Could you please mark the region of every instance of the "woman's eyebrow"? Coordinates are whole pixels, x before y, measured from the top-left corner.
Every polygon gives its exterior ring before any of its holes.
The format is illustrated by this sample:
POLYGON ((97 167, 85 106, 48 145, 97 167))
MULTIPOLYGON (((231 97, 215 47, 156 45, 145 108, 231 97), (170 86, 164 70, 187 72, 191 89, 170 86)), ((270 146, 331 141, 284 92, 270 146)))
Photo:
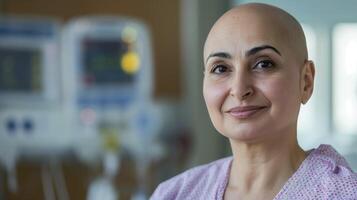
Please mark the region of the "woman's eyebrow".
POLYGON ((206 64, 209 59, 209 58, 216 57, 225 58, 229 58, 233 57, 228 53, 224 52, 215 52, 217 53, 212 53, 207 57, 206 62, 206 64))
MULTIPOLYGON (((262 45, 260 46, 254 47, 250 49, 246 52, 246 55, 247 57, 255 54, 259 52, 260 51, 267 49, 271 49, 272 50, 281 56, 281 55, 280 51, 276 50, 278 49, 270 45, 262 45)), ((228 58, 232 58, 232 57, 229 53, 225 52, 214 52, 216 53, 212 53, 207 57, 206 62, 206 64, 208 60, 213 57, 228 58)))
POLYGON ((255 54, 259 52, 260 51, 267 49, 271 49, 272 50, 281 56, 281 55, 280 51, 276 50, 278 49, 270 45, 260 45, 262 46, 258 46, 251 49, 246 52, 246 55, 247 57, 255 54))

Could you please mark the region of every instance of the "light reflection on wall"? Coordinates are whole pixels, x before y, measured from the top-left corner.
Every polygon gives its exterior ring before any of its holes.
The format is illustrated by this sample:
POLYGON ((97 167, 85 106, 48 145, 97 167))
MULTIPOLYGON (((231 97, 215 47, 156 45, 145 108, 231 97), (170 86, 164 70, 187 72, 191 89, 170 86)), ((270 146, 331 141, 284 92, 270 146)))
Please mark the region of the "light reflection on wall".
POLYGON ((357 58, 356 54, 357 50, 357 23, 342 23, 337 25, 336 25, 333 31, 333 44, 334 48, 333 55, 333 118, 334 125, 336 132, 344 134, 350 134, 357 135, 357 64, 357 58))

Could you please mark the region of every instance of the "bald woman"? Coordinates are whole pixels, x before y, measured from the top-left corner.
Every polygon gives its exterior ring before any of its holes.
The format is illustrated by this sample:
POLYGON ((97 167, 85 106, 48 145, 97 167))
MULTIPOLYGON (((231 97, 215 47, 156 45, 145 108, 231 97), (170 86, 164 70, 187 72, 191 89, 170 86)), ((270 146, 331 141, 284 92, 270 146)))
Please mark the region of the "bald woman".
POLYGON ((205 66, 204 73, 203 94, 212 123, 219 133, 229 139, 233 155, 229 157, 187 171, 159 185, 151 199, 156 200, 171 200, 175 199, 194 200, 238 200, 242 199, 261 200, 279 200, 296 199, 300 200, 357 199, 357 175, 350 168, 343 157, 330 146, 324 145, 306 152, 300 147, 297 141, 297 120, 301 104, 307 103, 313 92, 315 71, 313 62, 308 59, 305 37, 302 28, 295 18, 279 8, 264 4, 253 3, 241 5, 226 12, 214 25, 209 33, 205 43, 203 61, 205 66))

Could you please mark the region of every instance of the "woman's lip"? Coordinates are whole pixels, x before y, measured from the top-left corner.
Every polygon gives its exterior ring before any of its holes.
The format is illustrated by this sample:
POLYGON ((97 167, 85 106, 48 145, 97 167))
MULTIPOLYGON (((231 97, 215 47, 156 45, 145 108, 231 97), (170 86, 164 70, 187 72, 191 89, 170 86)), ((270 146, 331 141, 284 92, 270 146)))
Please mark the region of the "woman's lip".
POLYGON ((242 119, 247 118, 262 110, 263 109, 267 107, 265 106, 246 106, 242 107, 235 107, 231 109, 230 109, 226 112, 229 113, 231 115, 236 118, 242 119))
POLYGON ((243 112, 248 111, 257 110, 267 107, 265 106, 237 106, 239 107, 235 107, 228 110, 227 112, 243 112))

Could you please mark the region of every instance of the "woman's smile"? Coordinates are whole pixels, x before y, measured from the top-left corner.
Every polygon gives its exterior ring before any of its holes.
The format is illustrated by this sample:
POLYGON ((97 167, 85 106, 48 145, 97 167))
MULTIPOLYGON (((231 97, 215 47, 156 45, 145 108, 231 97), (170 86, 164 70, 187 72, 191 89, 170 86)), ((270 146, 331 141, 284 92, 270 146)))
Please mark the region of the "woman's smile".
POLYGON ((234 107, 225 112, 236 119, 247 119, 252 117, 256 115, 261 113, 261 111, 264 111, 269 107, 265 106, 256 106, 254 105, 250 106, 242 106, 234 107))

